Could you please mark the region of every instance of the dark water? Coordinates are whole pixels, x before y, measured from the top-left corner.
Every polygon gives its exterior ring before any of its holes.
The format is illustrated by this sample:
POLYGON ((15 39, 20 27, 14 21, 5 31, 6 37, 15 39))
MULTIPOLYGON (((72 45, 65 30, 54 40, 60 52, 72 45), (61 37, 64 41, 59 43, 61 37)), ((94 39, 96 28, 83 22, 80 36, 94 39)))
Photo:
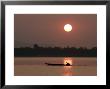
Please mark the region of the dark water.
POLYGON ((14 68, 14 72, 15 76, 96 76, 97 74, 97 58, 95 57, 15 57, 14 68), (65 64, 66 61, 70 63, 71 64, 73 65, 71 66, 49 66, 44 63, 64 64, 65 64))

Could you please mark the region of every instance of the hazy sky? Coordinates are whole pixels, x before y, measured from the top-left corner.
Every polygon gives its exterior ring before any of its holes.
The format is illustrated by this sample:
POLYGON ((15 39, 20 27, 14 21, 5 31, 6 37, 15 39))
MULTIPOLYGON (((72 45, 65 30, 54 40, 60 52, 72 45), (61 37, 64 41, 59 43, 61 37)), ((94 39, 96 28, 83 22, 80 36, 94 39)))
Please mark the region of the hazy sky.
POLYGON ((15 14, 14 17, 14 30, 15 38, 14 36, 15 43, 15 47, 28 46, 32 46, 33 44, 37 44, 41 46, 57 46, 64 47, 68 46, 81 47, 92 47, 97 46, 97 15, 95 14, 15 14), (73 29, 71 30, 73 31, 69 32, 64 31, 64 25, 66 24, 71 24, 73 29))

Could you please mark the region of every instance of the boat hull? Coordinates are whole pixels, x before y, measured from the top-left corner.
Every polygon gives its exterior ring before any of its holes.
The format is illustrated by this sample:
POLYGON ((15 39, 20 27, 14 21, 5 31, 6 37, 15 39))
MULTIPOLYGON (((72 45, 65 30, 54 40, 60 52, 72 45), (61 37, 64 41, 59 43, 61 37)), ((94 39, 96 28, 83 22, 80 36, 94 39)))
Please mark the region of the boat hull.
POLYGON ((46 65, 51 66, 70 66, 72 65, 67 65, 61 64, 57 64, 45 63, 46 65))

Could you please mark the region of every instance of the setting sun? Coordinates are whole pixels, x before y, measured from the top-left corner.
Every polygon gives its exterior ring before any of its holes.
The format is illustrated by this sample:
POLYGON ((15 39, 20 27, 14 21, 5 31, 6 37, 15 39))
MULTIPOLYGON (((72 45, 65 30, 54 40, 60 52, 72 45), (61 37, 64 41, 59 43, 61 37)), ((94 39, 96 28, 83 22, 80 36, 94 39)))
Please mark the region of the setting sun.
POLYGON ((70 24, 66 24, 64 27, 64 29, 66 32, 70 32, 72 30, 72 26, 70 24))

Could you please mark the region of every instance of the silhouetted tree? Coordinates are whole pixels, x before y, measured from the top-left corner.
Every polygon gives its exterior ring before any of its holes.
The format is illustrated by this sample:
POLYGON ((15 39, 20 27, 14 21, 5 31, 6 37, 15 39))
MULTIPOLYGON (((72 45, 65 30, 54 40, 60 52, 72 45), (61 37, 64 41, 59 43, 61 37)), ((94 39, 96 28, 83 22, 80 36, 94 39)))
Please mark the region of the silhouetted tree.
POLYGON ((14 48, 14 55, 17 56, 25 56, 23 57, 27 56, 25 57, 29 56, 33 56, 46 57, 46 56, 51 57, 49 56, 54 57, 58 57, 56 56, 61 57, 59 56, 66 57, 64 56, 68 57, 66 56, 70 57, 69 56, 73 57, 77 56, 78 57, 86 57, 87 56, 92 57, 96 57, 97 55, 97 47, 94 47, 90 49, 88 49, 84 47, 77 48, 75 47, 68 47, 68 46, 63 48, 59 47, 54 46, 56 47, 41 47, 36 44, 35 45, 34 43, 33 48, 28 47, 14 48))
POLYGON ((40 47, 37 45, 39 44, 34 44, 33 48, 35 48, 35 49, 40 47))

